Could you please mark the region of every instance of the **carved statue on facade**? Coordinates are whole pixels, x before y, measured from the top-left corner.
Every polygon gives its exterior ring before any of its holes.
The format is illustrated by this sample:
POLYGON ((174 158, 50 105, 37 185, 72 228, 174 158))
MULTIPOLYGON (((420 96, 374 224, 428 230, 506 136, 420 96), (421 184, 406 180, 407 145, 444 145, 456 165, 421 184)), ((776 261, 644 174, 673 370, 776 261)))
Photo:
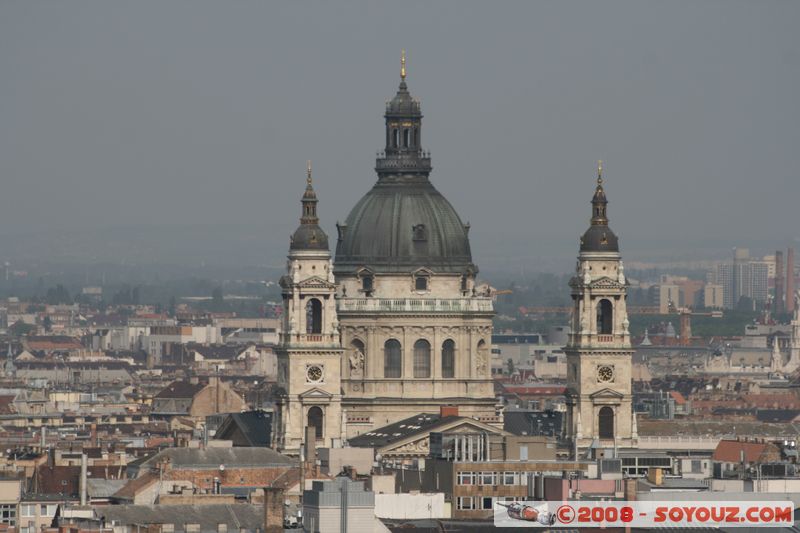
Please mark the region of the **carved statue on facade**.
POLYGON ((365 357, 364 353, 360 349, 356 348, 351 352, 349 357, 350 371, 351 377, 359 377, 363 376, 364 371, 365 357))
POLYGON ((486 354, 484 349, 478 349, 476 356, 476 368, 478 376, 482 376, 486 374, 487 362, 486 354))

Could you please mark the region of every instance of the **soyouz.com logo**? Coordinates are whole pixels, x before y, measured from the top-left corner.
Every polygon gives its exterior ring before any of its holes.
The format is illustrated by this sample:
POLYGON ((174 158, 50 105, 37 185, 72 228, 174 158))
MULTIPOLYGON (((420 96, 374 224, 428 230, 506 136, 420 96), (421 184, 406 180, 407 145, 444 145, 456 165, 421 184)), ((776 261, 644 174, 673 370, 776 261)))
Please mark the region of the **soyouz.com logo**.
POLYGON ((793 523, 794 504, 790 501, 676 501, 592 502, 570 501, 565 502, 543 501, 497 502, 494 508, 494 522, 496 526, 511 527, 538 527, 561 526, 584 527, 612 527, 616 526, 649 527, 782 527, 793 523))

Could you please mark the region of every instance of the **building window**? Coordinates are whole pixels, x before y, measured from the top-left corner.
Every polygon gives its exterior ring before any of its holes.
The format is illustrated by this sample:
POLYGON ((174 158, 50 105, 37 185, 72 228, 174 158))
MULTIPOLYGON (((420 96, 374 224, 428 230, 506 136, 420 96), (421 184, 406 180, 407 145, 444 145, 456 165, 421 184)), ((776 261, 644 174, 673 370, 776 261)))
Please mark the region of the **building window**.
POLYGON ((322 304, 317 298, 311 298, 306 305, 306 334, 322 334, 322 304))
POLYGON ((482 509, 485 510, 489 510, 493 509, 493 498, 489 497, 483 497, 482 500, 482 509))
POLYGON ((598 302, 597 309, 597 334, 611 335, 613 331, 613 304, 607 299, 602 299, 598 302))
POLYGON ((519 474, 513 472, 504 472, 503 477, 503 484, 511 486, 518 485, 519 474))
POLYGON ((317 406, 314 406, 309 409, 307 417, 308 427, 315 427, 315 437, 320 440, 323 436, 323 413, 321 408, 317 406))
POLYGON ((410 146, 410 133, 409 129, 405 128, 403 131, 403 135, 404 147, 407 148, 410 146))
POLYGON ((427 240, 427 235, 426 228, 424 224, 418 224, 412 227, 413 240, 418 242, 427 240))
POLYGON ((400 378, 402 375, 402 354, 400 342, 395 339, 390 339, 385 342, 384 349, 384 377, 389 378, 400 378))
POLYGON ((428 291, 428 278, 424 276, 417 276, 415 279, 415 291, 428 291))
POLYGON ((393 138, 393 148, 397 148, 399 143, 399 132, 396 128, 392 130, 393 138))
POLYGON ((374 288, 374 276, 367 274, 362 276, 361 280, 362 284, 362 291, 366 293, 371 293, 374 288))
POLYGON ((431 367, 430 344, 427 340, 421 339, 414 344, 414 378, 429 378, 431 373, 431 367))
POLYGON ((449 339, 444 341, 442 348, 442 359, 441 363, 442 367, 442 378, 453 378, 455 373, 455 344, 453 340, 449 339))
POLYGON ((694 473, 701 473, 702 471, 701 465, 701 461, 699 460, 692 460, 691 463, 691 472, 694 473))
POLYGON ((473 501, 473 497, 458 497, 457 502, 457 510, 474 510, 473 501))
POLYGON ((480 477, 480 485, 497 485, 497 473, 493 472, 481 472, 480 477))
POLYGON ((614 413, 612 408, 608 406, 605 406, 600 409, 598 416, 599 437, 602 439, 614 439, 614 413))
POLYGON ((457 481, 458 485, 475 485, 475 472, 466 472, 462 471, 458 472, 457 481))
POLYGON ((12 526, 16 526, 17 508, 16 504, 2 504, 0 507, 0 523, 7 524, 12 526))
POLYGON ((20 504, 20 515, 25 518, 36 517, 36 504, 20 504))

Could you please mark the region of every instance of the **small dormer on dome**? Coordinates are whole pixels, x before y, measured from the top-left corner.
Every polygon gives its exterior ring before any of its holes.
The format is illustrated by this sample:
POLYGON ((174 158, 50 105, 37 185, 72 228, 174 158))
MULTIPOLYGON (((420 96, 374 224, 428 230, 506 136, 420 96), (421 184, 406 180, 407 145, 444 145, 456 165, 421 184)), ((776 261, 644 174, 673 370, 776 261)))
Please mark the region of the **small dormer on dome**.
POLYGON ((311 162, 309 160, 307 168, 307 185, 302 198, 302 214, 300 220, 300 225, 291 237, 290 250, 329 250, 328 238, 324 231, 319 227, 319 219, 317 213, 317 206, 318 200, 312 184, 311 162))

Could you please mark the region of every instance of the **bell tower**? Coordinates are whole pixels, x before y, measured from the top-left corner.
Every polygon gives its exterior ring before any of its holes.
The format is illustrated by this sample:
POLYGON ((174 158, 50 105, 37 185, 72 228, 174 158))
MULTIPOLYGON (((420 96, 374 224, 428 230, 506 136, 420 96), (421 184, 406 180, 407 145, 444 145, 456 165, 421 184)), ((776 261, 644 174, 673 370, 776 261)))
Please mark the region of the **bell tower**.
POLYGON ((570 336, 565 351, 567 358, 568 419, 567 424, 567 435, 573 442, 576 450, 591 447, 607 448, 616 447, 628 448, 637 446, 636 425, 632 408, 632 355, 626 306, 627 285, 619 249, 617 237, 608 226, 606 195, 603 186, 602 161, 598 165, 597 185, 592 202, 592 216, 589 229, 582 235, 575 275, 570 282, 573 305, 570 336))
POLYGON ((342 354, 335 300, 335 285, 327 235, 318 225, 317 206, 318 200, 312 185, 311 164, 309 160, 307 174, 307 185, 302 200, 302 214, 299 226, 291 238, 286 274, 281 279, 283 310, 282 331, 277 349, 279 394, 276 400, 278 411, 274 446, 286 453, 297 453, 303 441, 306 427, 314 426, 318 446, 334 447, 340 444, 342 437, 341 383, 340 379, 342 354))

